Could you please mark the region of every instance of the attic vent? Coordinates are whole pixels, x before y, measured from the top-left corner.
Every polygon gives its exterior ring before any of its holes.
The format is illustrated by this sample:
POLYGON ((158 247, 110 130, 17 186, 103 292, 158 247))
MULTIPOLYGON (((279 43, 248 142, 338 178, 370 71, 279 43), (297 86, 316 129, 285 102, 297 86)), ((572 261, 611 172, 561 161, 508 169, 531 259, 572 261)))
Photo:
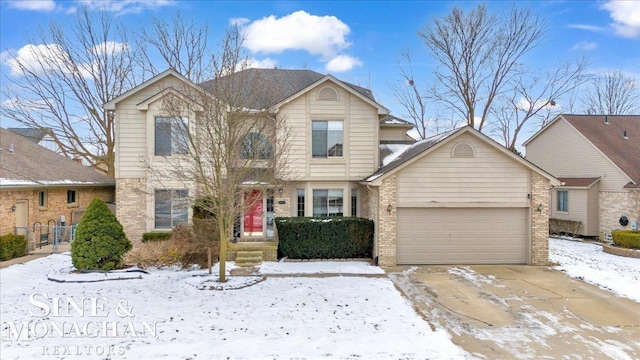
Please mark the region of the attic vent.
POLYGON ((338 100, 338 94, 335 89, 332 88, 327 86, 319 90, 317 98, 318 100, 327 101, 333 101, 338 100))
POLYGON ((452 153, 452 157, 473 157, 475 156, 473 147, 467 143, 459 143, 454 146, 452 153))

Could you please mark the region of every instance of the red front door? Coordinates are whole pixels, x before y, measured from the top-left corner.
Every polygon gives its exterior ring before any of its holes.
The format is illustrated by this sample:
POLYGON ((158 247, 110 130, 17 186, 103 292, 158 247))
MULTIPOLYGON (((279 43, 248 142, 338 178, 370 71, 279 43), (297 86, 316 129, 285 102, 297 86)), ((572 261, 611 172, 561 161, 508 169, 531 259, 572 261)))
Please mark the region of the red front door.
POLYGON ((244 194, 244 203, 248 206, 245 210, 244 215, 244 225, 243 236, 264 236, 263 227, 263 195, 261 190, 253 190, 244 194))

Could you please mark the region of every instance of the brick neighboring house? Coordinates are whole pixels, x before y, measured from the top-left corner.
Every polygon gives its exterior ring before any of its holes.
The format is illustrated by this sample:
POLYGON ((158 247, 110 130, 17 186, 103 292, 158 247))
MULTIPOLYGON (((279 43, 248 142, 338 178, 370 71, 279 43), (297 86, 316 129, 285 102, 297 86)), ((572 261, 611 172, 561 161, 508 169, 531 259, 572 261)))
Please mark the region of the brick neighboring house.
MULTIPOLYGON (((413 125, 390 115, 388 110, 376 101, 370 90, 310 70, 250 69, 241 73, 246 76, 263 79, 268 86, 271 102, 263 104, 270 116, 284 119, 293 134, 286 158, 292 174, 285 184, 272 192, 248 189, 246 196, 263 196, 263 201, 242 216, 238 224, 239 247, 278 241, 271 220, 275 216, 355 216, 373 219, 376 224, 374 255, 380 265, 444 263, 516 263, 542 265, 548 263, 548 190, 559 181, 468 126, 416 144, 405 134, 413 125)), ((105 104, 104 108, 115 113, 117 150, 115 159, 117 214, 129 238, 136 243, 146 231, 168 231, 178 223, 191 220, 192 214, 188 195, 195 186, 181 179, 165 178, 159 181, 149 174, 149 166, 166 167, 168 151, 156 151, 167 147, 157 130, 168 119, 161 103, 166 96, 173 96, 183 88, 207 91, 208 83, 194 84, 171 68, 105 104), (171 219, 169 223, 156 219, 171 219)), ((197 132, 198 112, 186 108, 178 119, 193 125, 197 132)), ((264 252, 264 260, 275 260, 275 254, 264 252)))
POLYGON ((0 234, 15 233, 24 234, 25 230, 33 228, 34 223, 39 222, 46 226, 50 221, 58 222, 63 215, 68 226, 78 222, 84 210, 94 198, 99 198, 107 202, 114 202, 115 180, 75 161, 62 156, 45 148, 17 133, 0 128, 0 234))
POLYGON ((634 222, 640 222, 640 115, 621 116, 615 115, 582 115, 564 114, 559 116, 525 142, 526 158, 560 179, 564 183, 551 192, 552 204, 551 217, 566 220, 581 221, 579 233, 584 236, 597 236, 603 239, 614 229, 630 229, 634 222))

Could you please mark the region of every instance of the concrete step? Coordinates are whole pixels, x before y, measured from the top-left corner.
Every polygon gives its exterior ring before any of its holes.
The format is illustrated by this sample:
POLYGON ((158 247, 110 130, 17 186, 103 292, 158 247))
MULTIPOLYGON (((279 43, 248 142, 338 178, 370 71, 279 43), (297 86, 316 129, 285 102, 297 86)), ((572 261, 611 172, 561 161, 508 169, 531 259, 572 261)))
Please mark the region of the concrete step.
POLYGON ((258 266, 262 263, 263 259, 263 251, 238 251, 236 257, 235 262, 237 266, 246 267, 258 266))

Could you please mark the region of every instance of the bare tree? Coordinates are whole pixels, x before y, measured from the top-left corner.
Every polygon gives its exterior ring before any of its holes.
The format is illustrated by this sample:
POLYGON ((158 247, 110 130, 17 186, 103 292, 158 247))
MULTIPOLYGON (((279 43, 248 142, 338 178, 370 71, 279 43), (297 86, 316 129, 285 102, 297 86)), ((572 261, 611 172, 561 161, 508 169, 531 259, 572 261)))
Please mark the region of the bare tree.
POLYGON ((242 52, 242 36, 236 26, 228 31, 212 62, 217 77, 198 86, 192 85, 180 90, 179 94, 166 97, 163 101, 163 108, 170 118, 178 119, 167 128, 171 134, 171 144, 179 147, 182 155, 178 157, 166 157, 156 164, 149 160, 149 169, 157 180, 168 179, 178 180, 192 185, 192 200, 200 209, 210 213, 215 220, 219 241, 220 282, 225 282, 227 245, 234 236, 234 225, 243 214, 250 213, 258 201, 281 187, 286 179, 288 141, 289 133, 283 117, 272 113, 268 107, 275 104, 269 97, 269 87, 257 72, 247 71, 248 59, 242 52), (183 120, 186 113, 196 113, 195 119, 183 120))
POLYGON ((584 58, 579 58, 573 61, 564 61, 541 75, 532 75, 527 72, 514 77, 510 82, 512 89, 507 93, 496 98, 496 105, 492 108, 491 113, 496 120, 492 125, 496 134, 507 148, 515 152, 519 133, 533 120, 537 120, 540 129, 561 112, 562 107, 558 103, 560 98, 573 91, 589 79, 585 72, 589 62, 584 58))
POLYGON ((445 104, 457 113, 465 118, 468 124, 482 131, 494 101, 514 75, 518 73, 518 66, 524 55, 540 44, 545 30, 545 22, 529 10, 513 8, 506 16, 498 16, 487 13, 486 5, 482 4, 467 13, 456 7, 445 18, 437 19, 418 33, 439 65, 435 72, 435 81, 432 92, 435 99, 445 104))
POLYGON ((635 79, 625 75, 620 71, 605 72, 601 77, 594 78, 590 89, 583 100, 586 113, 594 115, 630 115, 640 113, 640 94, 639 85, 635 79))
POLYGON ((30 40, 31 45, 24 46, 20 54, 14 53, 9 61, 14 73, 5 76, 6 82, 2 90, 3 94, 10 102, 3 104, 0 111, 2 116, 16 121, 28 127, 40 129, 52 137, 65 156, 80 158, 96 167, 104 168, 109 176, 114 176, 114 153, 115 145, 114 118, 102 108, 103 104, 135 85, 134 61, 135 55, 127 40, 127 34, 124 29, 114 24, 112 17, 104 11, 93 18, 86 8, 78 13, 76 21, 69 31, 54 22, 46 29, 41 29, 37 38, 30 40))
POLYGON ((142 28, 138 45, 141 52, 140 65, 144 72, 155 75, 163 71, 169 66, 190 80, 197 83, 213 77, 211 65, 211 50, 208 45, 208 24, 198 25, 186 19, 179 13, 169 21, 161 19, 153 19, 151 29, 142 28), (158 62, 158 57, 162 60, 158 62))

